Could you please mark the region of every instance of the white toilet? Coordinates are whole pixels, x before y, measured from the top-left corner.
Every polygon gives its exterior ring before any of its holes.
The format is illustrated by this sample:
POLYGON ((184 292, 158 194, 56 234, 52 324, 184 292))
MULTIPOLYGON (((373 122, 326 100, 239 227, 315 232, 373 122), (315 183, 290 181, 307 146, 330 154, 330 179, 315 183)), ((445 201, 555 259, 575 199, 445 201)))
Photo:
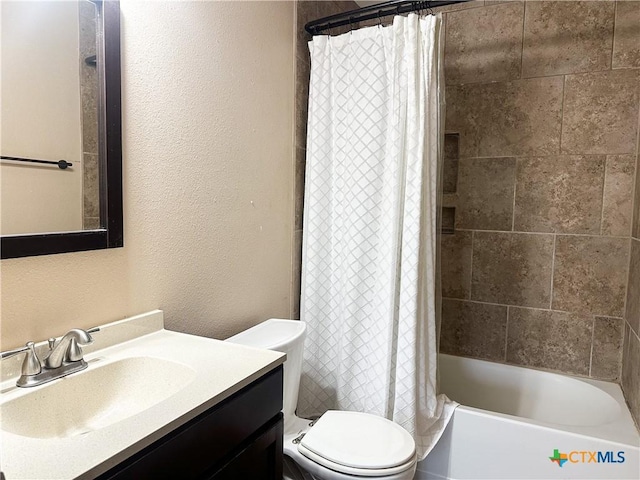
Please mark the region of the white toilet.
POLYGON ((409 433, 400 426, 382 417, 365 413, 341 411, 328 411, 314 422, 295 416, 302 363, 306 323, 294 320, 270 319, 228 339, 229 342, 284 352, 288 355, 284 367, 284 429, 285 479, 354 480, 364 479, 387 480, 412 480, 416 469, 416 459, 415 442, 409 433), (287 461, 287 457, 294 461, 293 465, 287 461))

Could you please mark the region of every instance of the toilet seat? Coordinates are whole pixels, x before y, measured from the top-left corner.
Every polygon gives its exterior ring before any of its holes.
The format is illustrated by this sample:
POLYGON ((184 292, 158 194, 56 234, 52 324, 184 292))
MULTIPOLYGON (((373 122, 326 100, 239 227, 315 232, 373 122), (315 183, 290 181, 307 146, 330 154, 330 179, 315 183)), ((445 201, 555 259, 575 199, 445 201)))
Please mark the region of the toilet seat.
POLYGON ((382 417, 358 412, 328 411, 316 421, 313 427, 308 430, 298 445, 298 452, 312 461, 334 471, 351 475, 367 477, 378 477, 396 474, 414 467, 416 459, 415 444, 410 434, 400 426, 382 417))
POLYGON ((351 467, 329 461, 325 458, 315 454, 302 447, 298 446, 298 450, 303 456, 319 465, 339 473, 343 473, 357 477, 384 477, 401 473, 412 468, 415 464, 416 460, 415 457, 410 460, 406 464, 386 469, 364 469, 351 467))

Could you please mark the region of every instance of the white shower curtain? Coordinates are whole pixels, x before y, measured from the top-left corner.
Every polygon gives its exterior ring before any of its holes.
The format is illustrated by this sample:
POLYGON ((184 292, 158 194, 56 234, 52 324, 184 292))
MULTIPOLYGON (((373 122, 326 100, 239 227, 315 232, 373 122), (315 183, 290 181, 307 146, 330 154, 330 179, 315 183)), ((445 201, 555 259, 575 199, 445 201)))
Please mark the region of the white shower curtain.
POLYGON ((316 416, 329 409, 351 410, 381 415, 401 425, 415 437, 419 458, 423 459, 441 435, 456 405, 442 395, 436 395, 436 208, 439 152, 442 144, 441 17, 412 15, 396 18, 390 27, 369 27, 336 37, 316 36, 310 44, 311 61, 303 249, 301 319, 309 323, 298 411, 301 416, 316 416))

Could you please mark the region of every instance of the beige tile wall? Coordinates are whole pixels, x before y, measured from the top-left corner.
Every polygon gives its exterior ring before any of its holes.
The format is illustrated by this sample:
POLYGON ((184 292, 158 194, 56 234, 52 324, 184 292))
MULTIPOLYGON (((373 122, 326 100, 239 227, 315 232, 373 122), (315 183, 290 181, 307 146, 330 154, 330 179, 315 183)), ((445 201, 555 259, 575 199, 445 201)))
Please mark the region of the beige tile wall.
MULTIPOLYGON (((637 143, 635 189, 634 212, 632 216, 632 228, 631 249, 629 261, 629 272, 626 305, 621 381, 623 391, 637 424, 640 429, 640 133, 637 143)), ((640 24, 640 2, 635 2, 635 9, 631 10, 630 5, 625 5, 621 11, 626 12, 634 19, 634 23, 636 30, 640 24)), ((621 57, 628 61, 634 61, 637 66, 640 62, 640 41, 635 42, 636 49, 635 54, 627 54, 621 57)), ((625 25, 629 25, 629 21, 625 25)))
POLYGON ((640 427, 640 340, 639 336, 640 326, 640 239, 633 237, 631 251, 628 294, 627 301, 623 353, 621 381, 623 391, 638 426, 640 427))
MULTIPOLYGON (((625 318, 626 320, 624 337, 621 382, 623 390, 635 419, 636 424, 640 426, 640 161, 638 157, 640 153, 640 133, 636 149, 636 166, 634 212, 632 216, 632 236, 625 318)), ((637 34, 640 23, 640 2, 621 2, 617 5, 616 16, 616 33, 620 33, 614 39, 613 66, 618 67, 640 67, 640 41, 637 34)))
POLYGON ((441 348, 443 352, 609 380, 622 380, 630 402, 640 414, 640 270, 640 240, 631 240, 632 227, 637 239, 639 207, 633 212, 638 142, 640 91, 640 2, 620 1, 536 1, 488 2, 475 2, 475 7, 446 13, 445 61, 447 88, 447 132, 459 134, 457 191, 445 196, 445 206, 456 206, 456 234, 443 237, 442 260, 444 297, 441 348), (625 368, 621 369, 624 342, 625 368))

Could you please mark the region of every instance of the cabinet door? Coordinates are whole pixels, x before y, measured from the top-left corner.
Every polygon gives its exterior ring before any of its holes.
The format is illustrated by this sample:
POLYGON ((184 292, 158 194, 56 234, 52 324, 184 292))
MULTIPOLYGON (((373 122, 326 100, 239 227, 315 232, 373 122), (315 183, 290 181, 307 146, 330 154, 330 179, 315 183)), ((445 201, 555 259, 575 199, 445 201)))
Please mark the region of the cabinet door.
POLYGON ((241 451, 223 467, 211 476, 206 476, 206 480, 237 480, 241 479, 262 480, 282 480, 283 432, 283 422, 281 414, 279 418, 273 423, 251 443, 241 451))

